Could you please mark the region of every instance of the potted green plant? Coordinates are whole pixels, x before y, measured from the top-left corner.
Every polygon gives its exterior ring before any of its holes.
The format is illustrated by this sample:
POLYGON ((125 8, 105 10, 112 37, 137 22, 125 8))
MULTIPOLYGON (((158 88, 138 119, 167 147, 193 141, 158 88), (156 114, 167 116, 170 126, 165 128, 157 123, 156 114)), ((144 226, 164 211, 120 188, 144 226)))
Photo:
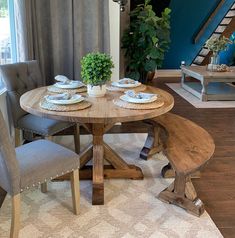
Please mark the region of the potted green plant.
POLYGON ((145 0, 145 3, 137 6, 130 14, 130 24, 129 28, 125 31, 122 40, 122 47, 125 51, 125 55, 127 60, 126 76, 134 79, 139 80, 142 82, 146 81, 147 74, 149 71, 153 72, 159 67, 161 67, 164 59, 164 53, 168 50, 170 41, 170 14, 171 10, 167 7, 162 13, 162 17, 157 17, 150 4, 150 0, 145 0))
POLYGON ((104 53, 100 53, 99 52, 95 53, 90 53, 83 57, 81 61, 81 73, 82 79, 85 84, 87 84, 87 88, 89 96, 97 97, 101 97, 105 95, 106 91, 106 82, 110 81, 112 73, 112 68, 114 68, 114 65, 112 60, 110 56, 104 53))
POLYGON ((224 37, 226 36, 215 37, 213 36, 209 39, 208 39, 205 45, 211 52, 212 50, 212 55, 210 63, 208 66, 208 70, 215 71, 217 71, 217 67, 220 63, 219 54, 220 52, 228 49, 229 44, 231 44, 234 42, 228 38, 224 37))

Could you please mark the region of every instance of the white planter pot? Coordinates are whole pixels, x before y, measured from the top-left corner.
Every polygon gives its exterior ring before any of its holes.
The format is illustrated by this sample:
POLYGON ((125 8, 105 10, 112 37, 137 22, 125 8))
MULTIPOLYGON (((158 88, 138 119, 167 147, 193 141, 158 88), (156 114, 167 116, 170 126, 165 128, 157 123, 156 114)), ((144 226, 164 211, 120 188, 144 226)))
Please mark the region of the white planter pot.
POLYGON ((88 84, 87 87, 87 91, 89 96, 94 97, 101 97, 105 96, 106 92, 106 85, 94 86, 88 84))

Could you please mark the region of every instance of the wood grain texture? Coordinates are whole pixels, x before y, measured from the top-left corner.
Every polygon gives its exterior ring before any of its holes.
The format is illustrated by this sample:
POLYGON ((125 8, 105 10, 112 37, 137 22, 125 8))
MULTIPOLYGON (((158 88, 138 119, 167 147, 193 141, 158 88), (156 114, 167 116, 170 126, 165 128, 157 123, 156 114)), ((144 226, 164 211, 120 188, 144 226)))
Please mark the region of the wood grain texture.
POLYGON ((74 127, 74 139, 75 151, 78 155, 80 152, 80 125, 76 123, 76 125, 74 127))
MULTIPOLYGON (((201 78, 208 79, 212 79, 213 82, 217 80, 215 79, 219 79, 219 82, 223 82, 222 80, 223 78, 225 83, 226 82, 228 81, 225 79, 230 79, 234 80, 235 78, 235 73, 234 75, 235 69, 235 67, 230 67, 230 71, 224 72, 212 72, 207 70, 207 66, 182 66, 182 72, 186 74, 187 75, 189 75, 198 79, 203 79, 201 78)), ((232 80, 231 82, 233 82, 232 80)))
POLYGON ((209 134, 202 128, 191 121, 172 113, 168 113, 151 120, 153 120, 165 128, 158 127, 163 131, 164 138, 162 137, 163 146, 167 154, 167 157, 175 172, 175 179, 174 184, 170 186, 159 194, 158 198, 164 202, 171 203, 181 207, 185 209, 189 212, 199 217, 204 211, 204 205, 198 197, 193 185, 191 182, 191 175, 196 171, 200 170, 211 158, 214 152, 215 148, 213 140, 209 134))
POLYGON ((93 156, 93 147, 92 143, 89 145, 79 154, 80 158, 80 168, 84 167, 92 158, 93 156))
POLYGON ((179 77, 180 79, 181 75, 181 70, 179 69, 160 69, 159 71, 159 69, 155 71, 154 79, 155 78, 175 78, 179 77))
MULTIPOLYGON (((91 107, 82 111, 70 112, 56 112, 44 110, 39 106, 40 100, 47 94, 46 87, 36 89, 28 92, 21 97, 20 102, 22 108, 28 112, 38 116, 65 121, 76 122, 82 123, 86 130, 93 135, 93 167, 92 174, 93 186, 92 205, 100 205, 104 204, 104 175, 107 177, 124 178, 143 179, 143 172, 136 166, 126 164, 108 145, 105 145, 105 150, 104 151, 103 135, 112 128, 115 123, 120 122, 126 122, 143 120, 155 117, 163 114, 171 110, 174 104, 174 100, 172 96, 164 91, 153 87, 148 86, 146 91, 152 93, 158 94, 161 99, 165 104, 160 108, 152 110, 130 110, 121 108, 114 105, 113 100, 120 97, 121 93, 117 92, 108 92, 105 97, 99 98, 86 97, 88 101, 92 103, 91 107), (106 169, 104 173, 104 163, 105 151, 106 149, 106 157, 113 167, 106 169)), ((90 159, 91 154, 91 148, 87 148, 81 155, 81 170, 90 159)), ((89 172, 85 175, 90 176, 89 172)), ((60 179, 65 179, 65 176, 60 179)))
POLYGON ((172 113, 168 113, 153 119, 164 127, 167 131, 169 136, 167 140, 167 146, 166 150, 168 158, 174 170, 181 174, 187 175, 197 171, 211 159, 215 149, 215 145, 213 140, 207 131, 191 121, 172 113))
POLYGON ((103 138, 105 127, 103 124, 92 124, 93 144, 93 173, 92 177, 93 181, 93 189, 92 204, 95 205, 103 205, 104 203, 104 178, 103 173, 104 175, 104 155, 103 138))
POLYGON ((70 177, 71 175, 71 190, 72 194, 73 208, 74 214, 77 215, 80 213, 80 187, 79 174, 79 170, 75 170, 71 173, 70 177))
POLYGON ((112 164, 112 166, 116 169, 129 169, 129 167, 125 161, 123 160, 122 159, 117 153, 112 150, 110 146, 109 146, 105 143, 104 142, 105 155, 105 159, 112 164))
MULTIPOLYGON (((175 172, 170 163, 169 163, 163 167, 161 171, 161 174, 163 178, 175 178, 175 172)), ((194 173, 191 176, 191 178, 200 178, 201 176, 201 175, 200 171, 198 171, 194 173)))
POLYGON ((175 101, 175 105, 173 109, 173 112, 189 119, 206 129, 214 139, 216 147, 213 158, 203 170, 202 170, 200 179, 193 179, 192 181, 196 189, 198 195, 205 205, 207 211, 225 238, 234 238, 235 226, 235 179, 234 181, 235 173, 235 120, 233 120, 235 113, 235 108, 217 109, 203 109, 195 108, 172 90, 165 85, 166 82, 171 81, 171 79, 159 79, 153 81, 153 84, 158 87, 168 91, 174 96, 175 101))
POLYGON ((161 129, 160 128, 157 123, 153 120, 148 120, 144 121, 146 126, 148 125, 152 126, 149 129, 147 138, 145 144, 140 153, 140 158, 147 160, 153 155, 163 150, 162 144, 160 140, 159 134, 161 129))
POLYGON ((35 115, 43 117, 65 121, 85 123, 99 123, 110 124, 118 122, 122 122, 135 121, 147 119, 155 117, 163 114, 171 110, 174 104, 174 100, 172 96, 168 93, 162 90, 152 87, 147 87, 147 92, 159 94, 163 101, 164 101, 164 105, 160 108, 152 110, 131 110, 120 108, 113 104, 113 100, 120 97, 121 93, 117 92, 107 92, 106 97, 98 98, 86 97, 88 101, 92 103, 92 105, 90 108, 79 111, 71 112, 56 112, 44 110, 38 105, 40 101, 47 93, 46 87, 42 87, 28 92, 23 95, 20 100, 21 107, 26 111, 35 115))
MULTIPOLYGON (((135 122, 128 122, 117 124, 116 125, 110 124, 110 129, 106 128, 107 129, 106 134, 119 134, 123 133, 127 134, 132 133, 147 133, 149 134, 146 142, 143 149, 142 149, 140 157, 144 159, 148 159, 153 154, 161 150, 162 148, 157 145, 157 147, 155 147, 155 142, 159 141, 154 139, 158 137, 154 135, 154 125, 150 124, 145 121, 137 121, 135 122)), ((90 134, 91 129, 89 128, 85 129, 83 126, 84 124, 80 126, 80 135, 85 135, 90 134)), ((55 134, 58 135, 62 135, 66 134, 71 135, 73 132, 72 128, 68 128, 61 134, 61 133, 55 134)), ((87 161, 83 159, 84 159, 80 158, 81 165, 82 167, 84 164, 82 165, 82 161, 84 160, 85 163, 86 164, 90 157, 86 157, 87 161)), ((84 156, 84 150, 80 155, 80 156, 84 156)))
MULTIPOLYGON (((185 210, 193 215, 199 216, 203 214, 205 210, 204 205, 200 199, 196 197, 197 198, 191 199, 195 197, 194 190, 190 190, 193 186, 191 182, 187 182, 185 186, 185 190, 180 192, 175 192, 175 185, 171 186, 160 193, 158 196, 159 199, 164 202, 176 205, 185 209, 185 210), (189 188, 186 187, 190 186, 189 187, 189 188)), ((180 182, 182 183, 180 187, 181 188, 183 188, 182 184, 183 185, 185 182, 183 177, 183 181, 180 182)))
POLYGON ((20 221, 21 199, 20 194, 18 194, 12 197, 12 212, 11 225, 10 238, 18 238, 20 229, 20 221))
MULTIPOLYGON (((144 177, 142 170, 138 167, 134 165, 130 165, 128 164, 129 169, 114 169, 112 165, 104 165, 104 172, 103 174, 105 179, 125 179, 142 180, 144 177)), ((79 172, 80 172, 80 180, 85 180, 92 179, 93 171, 93 166, 89 165, 85 165, 79 172)), ((68 175, 64 175, 52 180, 55 181, 65 181, 70 180, 70 176, 68 175)))

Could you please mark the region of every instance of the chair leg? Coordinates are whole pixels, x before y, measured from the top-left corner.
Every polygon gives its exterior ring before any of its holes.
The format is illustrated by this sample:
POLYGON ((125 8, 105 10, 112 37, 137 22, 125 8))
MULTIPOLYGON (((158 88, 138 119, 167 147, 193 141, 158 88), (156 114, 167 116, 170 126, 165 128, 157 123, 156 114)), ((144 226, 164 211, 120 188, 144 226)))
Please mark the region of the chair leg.
POLYGON ((18 194, 12 197, 12 216, 11 227, 10 238, 18 238, 19 234, 20 226, 20 194, 18 194))
POLYGON ((21 130, 16 128, 15 129, 15 147, 17 147, 21 145, 21 130))
POLYGON ((79 171, 78 169, 74 171, 71 174, 71 184, 72 196, 73 204, 74 214, 77 215, 80 213, 80 188, 79 175, 79 171))
POLYGON ((43 193, 47 193, 48 189, 47 188, 47 182, 43 183, 41 185, 41 192, 43 193))
POLYGON ((75 151, 78 155, 80 152, 80 125, 78 124, 77 123, 74 127, 74 139, 75 151))
POLYGON ((7 192, 3 189, 0 187, 0 208, 1 208, 7 194, 7 192))

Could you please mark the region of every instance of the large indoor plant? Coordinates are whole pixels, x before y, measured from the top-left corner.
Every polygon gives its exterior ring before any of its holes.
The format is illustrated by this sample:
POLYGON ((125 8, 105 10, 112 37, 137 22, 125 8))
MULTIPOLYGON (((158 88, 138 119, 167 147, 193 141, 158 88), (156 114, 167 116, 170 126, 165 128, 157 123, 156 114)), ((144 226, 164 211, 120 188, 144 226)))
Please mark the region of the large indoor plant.
POLYGON ((130 26, 125 32, 122 39, 122 47, 125 51, 125 55, 127 60, 126 76, 138 80, 142 81, 142 82, 146 80, 147 73, 150 71, 155 71, 157 67, 161 67, 163 62, 165 53, 169 47, 170 39, 170 14, 171 10, 167 7, 162 13, 162 17, 157 17, 150 4, 150 0, 145 0, 145 3, 137 6, 130 14, 130 26))
POLYGON ((89 96, 97 97, 101 97, 105 95, 106 91, 106 81, 110 81, 112 73, 112 68, 114 68, 114 65, 112 60, 110 56, 104 53, 100 53, 99 52, 95 53, 90 53, 83 57, 81 61, 81 74, 83 81, 87 86, 89 96))

